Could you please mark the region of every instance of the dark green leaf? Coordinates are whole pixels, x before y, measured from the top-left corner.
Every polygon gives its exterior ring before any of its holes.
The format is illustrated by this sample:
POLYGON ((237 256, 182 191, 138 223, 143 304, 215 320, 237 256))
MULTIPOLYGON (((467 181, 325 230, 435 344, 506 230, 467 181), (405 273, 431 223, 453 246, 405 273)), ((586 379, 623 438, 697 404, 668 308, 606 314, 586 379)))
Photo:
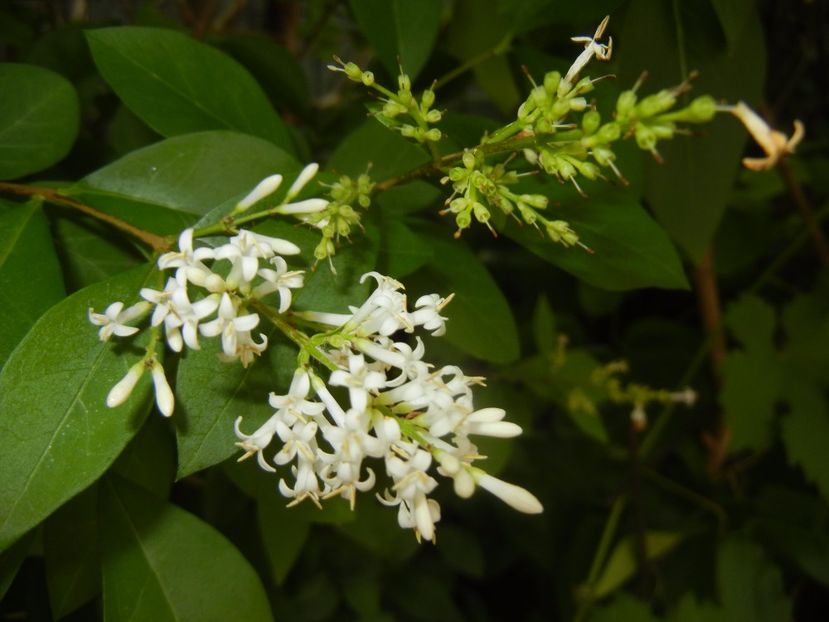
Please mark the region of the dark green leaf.
POLYGON ((79 126, 79 107, 78 98, 74 88, 66 79, 51 71, 31 65, 5 63, 0 65, 0 92, 6 95, 0 99, 0 179, 14 179, 45 169, 64 158, 72 146, 77 135, 79 126))
POLYGON ((774 415, 775 403, 780 397, 782 371, 778 360, 772 355, 759 352, 748 352, 736 351, 728 354, 723 367, 724 386, 720 394, 720 402, 723 408, 725 420, 731 432, 730 450, 735 451, 748 448, 761 450, 767 448, 771 440, 771 426, 774 415))
POLYGON ((469 576, 480 578, 484 576, 484 554, 479 540, 470 532, 450 525, 440 526, 440 545, 438 549, 443 560, 449 567, 469 576))
POLYGON ((229 33, 215 40, 215 45, 232 56, 250 71, 276 106, 289 108, 296 113, 307 114, 310 109, 310 94, 306 76, 301 66, 292 53, 263 34, 249 34, 229 33))
POLYGON ((179 364, 176 387, 181 406, 176 413, 176 430, 179 460, 177 475, 179 479, 220 462, 239 452, 233 426, 237 417, 244 417, 241 429, 250 434, 274 412, 267 402, 270 391, 281 395, 286 392, 296 365, 296 351, 282 340, 279 332, 266 324, 264 318, 258 330, 267 335, 269 342, 268 349, 262 357, 246 369, 239 364, 222 362, 218 357, 221 347, 217 340, 203 340, 201 351, 189 351, 179 364))
POLYGON ((382 220, 381 231, 381 242, 378 260, 380 272, 398 279, 410 274, 429 261, 433 255, 432 249, 428 243, 424 241, 405 224, 399 220, 386 218, 382 220))
POLYGON ((35 529, 33 531, 21 538, 13 545, 8 549, 0 554, 0 602, 2 600, 14 580, 21 565, 30 551, 35 535, 35 529))
MULTIPOLYGON (((645 92, 652 92, 681 82, 691 70, 699 70, 701 76, 694 83, 695 93, 712 95, 719 100, 759 102, 764 77, 765 57, 762 28, 755 8, 751 9, 737 41, 730 52, 703 38, 719 31, 719 25, 711 10, 709 0, 696 0, 680 3, 654 3, 647 0, 636 0, 630 4, 620 38, 626 46, 621 74, 622 85, 629 88, 644 69, 650 72, 645 92), (679 17, 673 14, 681 6, 679 17), (712 19, 703 22, 710 12, 712 19)), ((698 261, 709 245, 726 206, 746 140, 745 130, 732 118, 718 118, 705 127, 705 136, 681 136, 658 145, 665 164, 651 163, 647 171, 646 194, 657 218, 683 249, 698 261)))
POLYGON ((414 80, 429 57, 438 33, 442 10, 441 0, 419 0, 415 2, 408 0, 350 0, 350 4, 358 23, 390 75, 395 76, 399 73, 399 66, 414 80))
POLYGON ((509 19, 502 19, 493 15, 492 4, 489 0, 459 0, 454 7, 453 18, 448 28, 449 50, 462 62, 468 62, 472 64, 475 77, 480 86, 503 113, 513 114, 520 101, 521 97, 510 67, 503 53, 508 50, 514 31, 509 19))
POLYGON ((829 409, 820 388, 814 385, 794 380, 786 391, 791 411, 784 417, 782 425, 782 437, 786 452, 791 462, 800 466, 808 480, 816 484, 824 497, 829 498, 829 454, 826 450, 826 440, 829 436, 829 409))
POLYGON ((3 320, 0 324, 0 366, 6 360, 12 350, 28 331, 39 316, 64 296, 64 284, 49 231, 48 223, 38 203, 33 201, 23 205, 0 200, 0 305, 5 310, 3 320))
POLYGON ((96 191, 196 214, 204 214, 228 200, 236 197, 241 198, 266 176, 279 172, 289 180, 299 171, 299 166, 288 153, 261 139, 233 132, 211 131, 171 138, 131 153, 86 177, 81 184, 72 190, 73 195, 96 191))
POLYGON ((726 324, 729 330, 746 349, 755 352, 774 352, 774 347, 773 339, 776 321, 774 309, 762 299, 752 295, 747 295, 728 306, 726 317, 726 324))
POLYGON ((237 549, 213 528, 192 515, 117 477, 108 477, 103 482, 100 493, 100 519, 102 538, 104 602, 104 618, 110 620, 141 620, 195 622, 238 620, 267 621, 272 619, 266 594, 255 572, 237 549))
POLYGON ((328 162, 327 169, 336 173, 355 176, 366 172, 370 163, 372 165, 369 174, 374 181, 381 181, 407 172, 429 162, 429 157, 424 150, 404 138, 398 133, 385 128, 374 119, 369 119, 341 142, 328 162))
POLYGON ((434 292, 444 296, 454 292, 455 297, 443 313, 449 318, 445 338, 449 343, 478 358, 499 363, 509 363, 519 356, 519 346, 517 328, 508 302, 492 277, 480 260, 462 241, 452 239, 450 235, 441 235, 441 230, 432 229, 426 236, 434 255, 428 266, 428 273, 435 277, 429 281, 430 288, 428 293, 434 292))
POLYGON ((145 266, 80 291, 53 307, 42 316, 15 350, 0 374, 0 470, 4 474, 0 486, 0 549, 4 548, 101 475, 136 433, 148 409, 149 379, 143 379, 126 403, 113 411, 105 407, 105 398, 111 386, 124 375, 133 361, 107 343, 101 343, 87 318, 88 307, 101 310, 115 300, 134 301, 141 286, 147 281, 150 267, 145 266))
POLYGON ((376 201, 385 216, 392 218, 399 218, 412 213, 420 211, 428 207, 436 206, 443 193, 434 186, 419 179, 406 184, 393 187, 379 194, 376 201))
POLYGON ((664 231, 657 225, 639 205, 623 198, 604 200, 598 197, 577 205, 570 204, 561 206, 550 216, 567 221, 592 253, 578 247, 567 248, 555 243, 532 227, 520 226, 510 218, 502 229, 509 236, 536 254, 595 287, 615 291, 645 287, 687 288, 688 284, 679 257, 664 231))
POLYGON ((306 517, 290 508, 285 507, 287 500, 273 490, 269 498, 261 497, 257 506, 257 514, 258 524, 268 561, 275 580, 278 585, 282 585, 285 579, 298 558, 310 532, 310 524, 306 517))
POLYGON ((750 620, 754 622, 777 622, 791 619, 791 604, 784 591, 780 570, 768 560, 759 546, 741 537, 733 537, 723 542, 719 549, 717 567, 717 581, 723 605, 728 614, 727 620, 750 620))
MULTIPOLYGON (((628 580, 637 572, 638 564, 635 549, 635 540, 633 536, 627 536, 620 540, 611 552, 605 565, 595 584, 592 586, 591 595, 598 598, 608 595, 628 580)), ((656 559, 670 552, 684 539, 685 535, 679 532, 655 531, 648 531, 644 533, 646 555, 648 559, 656 559)))
MULTIPOLYGON (((175 445, 172 432, 166 418, 152 415, 130 442, 112 466, 110 472, 115 473, 161 498, 166 499, 169 495, 176 469, 175 445)), ((175 421, 178 421, 179 410, 177 408, 175 421)), ((179 394, 180 404, 183 400, 179 394)))
POLYGON ((205 130, 222 129, 235 130, 263 138, 289 151, 293 147, 287 128, 271 106, 258 84, 243 67, 222 52, 180 33, 164 29, 133 27, 118 27, 87 31, 87 37, 95 62, 104 78, 128 107, 153 129, 165 137, 205 130))
POLYGON ((657 622, 658 618, 653 614, 648 603, 641 600, 629 594, 623 592, 614 597, 612 601, 592 612, 589 618, 589 622, 657 622))
POLYGON ((62 618, 93 598, 101 591, 101 566, 98 536, 98 486, 94 485, 72 499, 46 520, 44 531, 44 549, 47 584, 51 609, 55 619, 62 618))
POLYGON ((546 296, 542 295, 537 298, 532 320, 534 342, 538 352, 544 354, 551 352, 556 347, 556 329, 555 318, 549 302, 546 296))

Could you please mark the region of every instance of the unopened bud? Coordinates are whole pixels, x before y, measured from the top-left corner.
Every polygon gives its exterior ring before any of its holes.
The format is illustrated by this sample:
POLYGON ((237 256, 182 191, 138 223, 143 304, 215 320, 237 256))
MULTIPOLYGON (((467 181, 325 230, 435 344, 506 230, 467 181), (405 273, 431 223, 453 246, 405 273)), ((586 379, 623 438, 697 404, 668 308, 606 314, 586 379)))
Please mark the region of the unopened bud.
POLYGON ((593 134, 599 128, 601 121, 601 117, 600 113, 594 110, 590 110, 583 115, 582 120, 582 129, 587 134, 593 134))
POLYGON ((146 368, 143 360, 132 366, 121 380, 113 386, 106 398, 106 405, 111 408, 121 405, 128 399, 137 383, 146 368))
POLYGON ((433 128, 427 131, 426 131, 424 136, 426 140, 434 142, 438 142, 442 138, 442 134, 440 130, 436 128, 433 128))

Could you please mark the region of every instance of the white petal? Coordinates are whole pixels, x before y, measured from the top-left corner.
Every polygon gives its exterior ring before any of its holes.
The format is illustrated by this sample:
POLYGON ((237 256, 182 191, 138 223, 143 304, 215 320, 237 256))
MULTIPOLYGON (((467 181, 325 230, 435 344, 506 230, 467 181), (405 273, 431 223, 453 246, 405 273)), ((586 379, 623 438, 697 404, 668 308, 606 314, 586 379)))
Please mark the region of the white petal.
POLYGON ((107 396, 106 401, 107 406, 111 408, 115 407, 125 402, 131 394, 135 386, 145 370, 144 362, 140 361, 132 366, 121 380, 113 386, 107 396))
POLYGON ((157 406, 162 415, 168 417, 172 415, 174 408, 174 396, 166 378, 163 367, 157 362, 153 365, 152 372, 152 377, 154 385, 157 406))
POLYGON ((282 176, 278 174, 274 174, 265 178, 245 197, 237 204, 237 209, 246 209, 260 200, 271 194, 277 190, 282 181, 282 176))
POLYGON ((516 485, 504 481, 482 472, 474 474, 477 484, 499 498, 507 504, 521 512, 529 514, 537 514, 543 512, 543 507, 537 498, 531 493, 525 489, 516 485))

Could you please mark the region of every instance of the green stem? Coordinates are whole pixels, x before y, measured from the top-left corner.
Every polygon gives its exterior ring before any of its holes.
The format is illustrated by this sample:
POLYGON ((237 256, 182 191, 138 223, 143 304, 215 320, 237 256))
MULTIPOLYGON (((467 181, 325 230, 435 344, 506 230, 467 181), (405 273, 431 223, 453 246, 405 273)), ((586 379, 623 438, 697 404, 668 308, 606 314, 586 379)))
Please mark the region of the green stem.
POLYGON ((627 503, 627 496, 623 494, 616 498, 609 513, 595 554, 592 561, 585 586, 587 590, 580 605, 574 620, 578 622, 584 619, 592 605, 592 590, 604 565, 617 530, 623 512, 627 503))
POLYGON ((0 191, 24 196, 35 197, 55 205, 69 208, 106 223, 118 230, 131 236, 149 246, 156 252, 163 252, 169 249, 174 241, 139 228, 123 220, 64 195, 57 191, 48 188, 4 182, 0 182, 0 191))
POLYGON ((715 515, 717 519, 719 532, 723 533, 727 523, 727 515, 724 509, 720 505, 704 496, 662 475, 650 467, 643 467, 642 472, 649 480, 668 491, 687 499, 715 515))
POLYGON ((268 305, 257 299, 251 299, 250 304, 253 309, 265 317, 302 350, 308 353, 321 364, 331 371, 338 369, 337 365, 323 352, 316 346, 312 342, 310 337, 290 324, 284 317, 268 305))

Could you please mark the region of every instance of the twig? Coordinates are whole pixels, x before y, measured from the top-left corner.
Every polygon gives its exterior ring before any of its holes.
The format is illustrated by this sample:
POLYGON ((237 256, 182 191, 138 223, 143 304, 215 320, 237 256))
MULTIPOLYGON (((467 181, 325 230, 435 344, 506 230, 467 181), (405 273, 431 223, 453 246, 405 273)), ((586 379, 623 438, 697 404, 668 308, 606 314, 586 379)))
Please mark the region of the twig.
POLYGON ((0 182, 0 191, 25 196, 36 197, 53 204, 69 208, 85 214, 97 220, 104 222, 150 246, 155 252, 161 252, 169 249, 171 243, 169 239, 141 229, 121 219, 101 211, 95 208, 65 196, 56 191, 47 188, 4 182, 0 182))

